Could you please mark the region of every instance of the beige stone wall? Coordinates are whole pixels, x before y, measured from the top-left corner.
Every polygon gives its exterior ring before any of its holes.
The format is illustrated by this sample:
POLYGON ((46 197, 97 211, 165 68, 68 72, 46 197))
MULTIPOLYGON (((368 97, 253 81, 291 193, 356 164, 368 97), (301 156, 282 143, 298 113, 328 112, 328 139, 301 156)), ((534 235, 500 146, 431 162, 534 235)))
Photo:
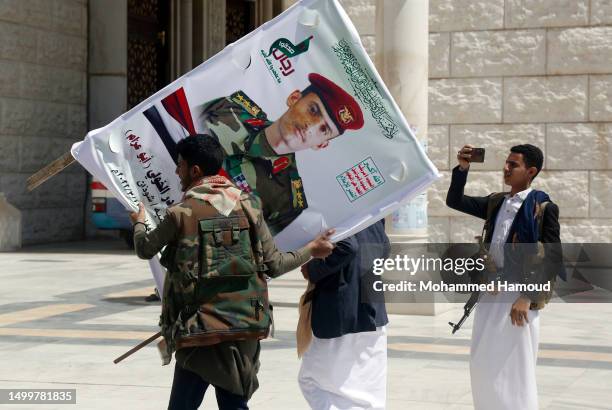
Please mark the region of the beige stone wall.
POLYGON ((487 148, 486 163, 473 166, 465 193, 477 195, 502 189, 501 169, 509 147, 525 141, 540 146, 545 154, 545 170, 534 180, 534 187, 546 190, 560 207, 563 241, 612 241, 612 43, 612 2, 601 0, 486 0, 430 0, 430 113, 429 154, 445 176, 429 192, 430 231, 433 238, 470 241, 482 225, 474 218, 462 216, 446 207, 444 201, 452 167, 456 165, 455 154, 465 142, 487 148))
POLYGON ((376 2, 375 0, 339 0, 345 10, 359 33, 364 47, 367 51, 372 61, 374 61, 375 49, 375 24, 376 2))
MULTIPOLYGON (((466 190, 467 194, 480 195, 504 189, 500 172, 510 147, 520 143, 532 143, 542 148, 545 154, 545 170, 534 180, 534 187, 546 190, 560 207, 562 239, 567 242, 597 241, 612 242, 612 0, 430 0, 429 70, 429 117, 428 154, 444 176, 429 191, 429 234, 432 241, 471 241, 481 228, 481 221, 450 210, 444 203, 450 179, 450 171, 456 164, 455 154, 463 144, 470 143, 487 148, 485 164, 473 164, 466 190)), ((374 53, 375 0, 341 0, 372 57, 374 53)))
POLYGON ((7 0, 0 3, 0 191, 5 192, 8 201, 22 211, 23 242, 28 243, 78 239, 82 233, 86 180, 85 172, 76 164, 30 193, 26 192, 26 180, 32 173, 67 151, 72 143, 82 138, 86 131, 87 79, 87 0, 7 0))

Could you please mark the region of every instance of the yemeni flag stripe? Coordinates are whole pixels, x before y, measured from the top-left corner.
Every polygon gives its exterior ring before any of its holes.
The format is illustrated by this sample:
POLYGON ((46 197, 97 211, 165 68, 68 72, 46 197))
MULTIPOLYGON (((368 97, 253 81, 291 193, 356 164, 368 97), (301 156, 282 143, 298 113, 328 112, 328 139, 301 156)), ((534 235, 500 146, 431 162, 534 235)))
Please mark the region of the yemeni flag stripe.
POLYGON ((195 134, 195 129, 186 96, 183 88, 181 87, 176 91, 163 99, 161 101, 164 107, 170 115, 182 125, 189 133, 191 135, 195 134))
POLYGON ((172 158, 175 164, 179 163, 178 162, 178 154, 176 150, 176 142, 172 138, 165 125, 156 107, 153 106, 143 112, 144 115, 152 125, 172 158))

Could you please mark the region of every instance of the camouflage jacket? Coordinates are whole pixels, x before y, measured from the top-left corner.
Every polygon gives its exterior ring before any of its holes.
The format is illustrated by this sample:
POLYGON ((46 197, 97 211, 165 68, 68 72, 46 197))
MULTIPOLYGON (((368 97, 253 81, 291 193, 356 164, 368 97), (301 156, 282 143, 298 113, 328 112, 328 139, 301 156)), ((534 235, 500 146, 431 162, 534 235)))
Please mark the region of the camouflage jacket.
MULTIPOLYGON (((187 258, 183 258, 180 253, 187 249, 184 245, 193 240, 188 233, 192 231, 197 231, 197 227, 183 226, 188 221, 193 222, 192 213, 194 204, 202 199, 197 199, 200 193, 197 185, 186 194, 186 200, 168 209, 168 216, 152 231, 147 233, 143 224, 136 224, 134 228, 134 242, 137 255, 144 259, 150 259, 168 245, 177 249, 167 264, 169 268, 165 280, 162 301, 162 316, 160 322, 167 345, 173 350, 174 343, 173 336, 178 327, 186 325, 179 316, 181 301, 189 292, 179 283, 171 278, 184 276, 178 271, 187 272, 194 267, 188 265, 194 263, 187 258)), ((217 345, 182 349, 177 352, 176 359, 181 365, 197 373, 207 381, 240 395, 250 395, 257 386, 256 379, 259 349, 255 349, 250 345, 258 341, 246 341, 224 342, 217 345), (258 353, 251 358, 249 366, 235 362, 234 350, 245 350, 258 353)), ((244 211, 254 223, 254 227, 260 243, 267 276, 276 277, 305 263, 310 257, 310 252, 304 248, 294 252, 279 252, 262 215, 260 201, 256 198, 243 193, 240 200, 244 211)))
POLYGON ((265 113, 243 92, 238 91, 227 97, 218 98, 204 104, 200 115, 200 124, 204 132, 216 137, 224 149, 226 157, 223 167, 239 188, 248 193, 253 193, 262 199, 264 217, 273 235, 281 231, 299 215, 307 207, 307 203, 294 154, 278 155, 269 144, 265 135, 265 129, 272 124, 265 113))

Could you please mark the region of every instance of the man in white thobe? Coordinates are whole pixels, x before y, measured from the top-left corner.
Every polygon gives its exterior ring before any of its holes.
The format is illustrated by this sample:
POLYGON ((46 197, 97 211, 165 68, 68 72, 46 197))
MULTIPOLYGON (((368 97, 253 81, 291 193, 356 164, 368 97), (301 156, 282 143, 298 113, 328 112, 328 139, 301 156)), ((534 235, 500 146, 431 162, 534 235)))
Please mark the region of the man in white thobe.
MULTIPOLYGON (((472 334, 470 366, 472 393, 475 408, 479 410, 536 410, 538 406, 537 388, 535 371, 539 339, 539 309, 545 304, 519 292, 504 291, 497 293, 483 293, 476 308, 472 334)), ((529 144, 512 147, 503 169, 505 184, 511 186, 511 191, 503 196, 472 197, 463 194, 473 146, 466 145, 457 154, 459 165, 454 169, 446 203, 452 208, 486 220, 486 226, 484 242, 490 244, 489 253, 500 273, 509 264, 504 259, 506 247, 519 243, 559 243, 558 208, 544 192, 533 190, 529 185, 542 168, 543 155, 540 149, 529 144), (546 202, 543 213, 541 235, 536 218, 537 210, 546 202)))
POLYGON ((313 338, 303 357, 298 379, 301 390, 310 407, 316 410, 331 410, 384 409, 386 405, 387 340, 386 326, 388 321, 383 298, 370 301, 367 297, 362 297, 362 292, 367 286, 361 284, 371 278, 374 259, 387 258, 391 249, 385 231, 383 219, 353 236, 337 243, 331 255, 324 260, 314 260, 303 266, 303 275, 315 285, 312 301, 312 324, 313 338))

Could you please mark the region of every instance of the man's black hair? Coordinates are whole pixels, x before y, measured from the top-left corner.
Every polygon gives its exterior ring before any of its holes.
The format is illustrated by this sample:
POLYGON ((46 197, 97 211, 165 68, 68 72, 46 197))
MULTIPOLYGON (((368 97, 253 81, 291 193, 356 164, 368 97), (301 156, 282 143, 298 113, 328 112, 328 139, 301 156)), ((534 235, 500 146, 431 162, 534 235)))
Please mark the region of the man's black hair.
POLYGON ((529 144, 520 144, 522 145, 513 146, 510 150, 511 152, 523 155, 523 160, 527 167, 528 168, 532 167, 536 167, 537 171, 532 180, 537 176, 542 168, 544 159, 542 151, 537 147, 533 145, 529 144))
POLYGON ((218 141, 212 136, 203 134, 195 134, 180 140, 176 147, 177 152, 187 163, 191 167, 196 165, 199 166, 203 173, 203 177, 217 174, 222 166, 225 155, 222 147, 218 141))

